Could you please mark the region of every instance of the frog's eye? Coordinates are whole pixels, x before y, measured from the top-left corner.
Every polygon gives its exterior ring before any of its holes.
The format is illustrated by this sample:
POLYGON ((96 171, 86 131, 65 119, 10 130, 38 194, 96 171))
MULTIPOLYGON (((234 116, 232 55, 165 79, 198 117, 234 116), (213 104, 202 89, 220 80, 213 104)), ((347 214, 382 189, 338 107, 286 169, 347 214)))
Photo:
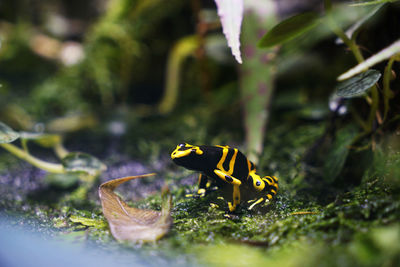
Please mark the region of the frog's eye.
POLYGON ((185 143, 181 143, 177 146, 181 147, 185 147, 186 144, 185 143))

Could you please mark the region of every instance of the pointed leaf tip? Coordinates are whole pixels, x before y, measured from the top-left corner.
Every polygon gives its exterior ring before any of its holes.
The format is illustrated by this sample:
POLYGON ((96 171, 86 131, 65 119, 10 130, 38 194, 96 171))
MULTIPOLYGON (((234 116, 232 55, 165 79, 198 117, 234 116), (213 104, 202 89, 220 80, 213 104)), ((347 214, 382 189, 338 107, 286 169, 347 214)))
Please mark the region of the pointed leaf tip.
POLYGON ((163 196, 162 211, 146 210, 139 209, 128 206, 126 203, 113 192, 116 187, 123 183, 133 179, 142 178, 155 175, 154 173, 152 174, 126 177, 113 180, 103 183, 99 189, 99 194, 102 205, 104 215, 108 221, 111 233, 118 241, 143 242, 153 242, 161 238, 168 233, 172 223, 172 219, 170 215, 171 205, 171 196, 168 192, 168 190, 163 190, 163 196))
POLYGON ((243 0, 215 0, 217 7, 223 30, 223 32, 227 40, 228 45, 231 49, 233 55, 240 65, 242 61, 240 49, 240 37, 241 25, 243 17, 243 0))

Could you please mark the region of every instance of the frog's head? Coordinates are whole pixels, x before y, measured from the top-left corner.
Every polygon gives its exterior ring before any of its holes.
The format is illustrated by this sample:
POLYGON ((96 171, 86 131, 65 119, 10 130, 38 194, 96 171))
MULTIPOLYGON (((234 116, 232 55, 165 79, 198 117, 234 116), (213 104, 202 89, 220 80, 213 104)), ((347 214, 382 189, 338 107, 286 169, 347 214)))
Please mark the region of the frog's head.
POLYGON ((180 143, 171 154, 171 158, 176 164, 192 170, 199 170, 198 166, 201 161, 203 153, 204 153, 200 148, 199 146, 195 146, 185 143, 180 143))

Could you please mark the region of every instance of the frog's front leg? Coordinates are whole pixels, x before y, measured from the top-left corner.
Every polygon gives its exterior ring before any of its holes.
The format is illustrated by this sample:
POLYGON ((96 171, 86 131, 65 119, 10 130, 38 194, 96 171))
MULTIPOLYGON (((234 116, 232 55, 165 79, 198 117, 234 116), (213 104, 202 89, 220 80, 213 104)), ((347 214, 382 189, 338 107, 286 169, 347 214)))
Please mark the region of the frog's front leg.
POLYGON ((225 172, 218 169, 215 169, 214 172, 216 175, 224 181, 230 184, 234 185, 239 186, 241 185, 241 181, 238 179, 232 176, 225 172))
POLYGON ((255 202, 251 204, 248 208, 248 210, 252 210, 254 207, 255 206, 263 202, 264 200, 264 199, 262 196, 261 198, 248 201, 248 203, 255 202))
POLYGON ((229 211, 231 212, 235 211, 236 207, 240 204, 240 192, 239 185, 233 185, 233 194, 232 196, 233 200, 232 202, 228 202, 229 211))

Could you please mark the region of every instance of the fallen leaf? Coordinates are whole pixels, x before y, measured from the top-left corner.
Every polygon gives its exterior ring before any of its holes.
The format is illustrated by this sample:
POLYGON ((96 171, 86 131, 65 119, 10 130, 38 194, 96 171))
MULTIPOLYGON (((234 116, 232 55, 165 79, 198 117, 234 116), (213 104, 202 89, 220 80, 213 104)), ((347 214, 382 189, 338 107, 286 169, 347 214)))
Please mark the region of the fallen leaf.
POLYGON ((153 242, 163 237, 169 230, 172 223, 172 219, 170 215, 171 205, 171 196, 168 191, 168 189, 162 191, 162 211, 146 210, 130 207, 119 197, 114 192, 115 188, 129 180, 156 175, 153 173, 151 174, 133 176, 116 179, 103 183, 99 188, 99 195, 102 205, 104 215, 108 221, 111 233, 118 241, 143 242, 153 242))

